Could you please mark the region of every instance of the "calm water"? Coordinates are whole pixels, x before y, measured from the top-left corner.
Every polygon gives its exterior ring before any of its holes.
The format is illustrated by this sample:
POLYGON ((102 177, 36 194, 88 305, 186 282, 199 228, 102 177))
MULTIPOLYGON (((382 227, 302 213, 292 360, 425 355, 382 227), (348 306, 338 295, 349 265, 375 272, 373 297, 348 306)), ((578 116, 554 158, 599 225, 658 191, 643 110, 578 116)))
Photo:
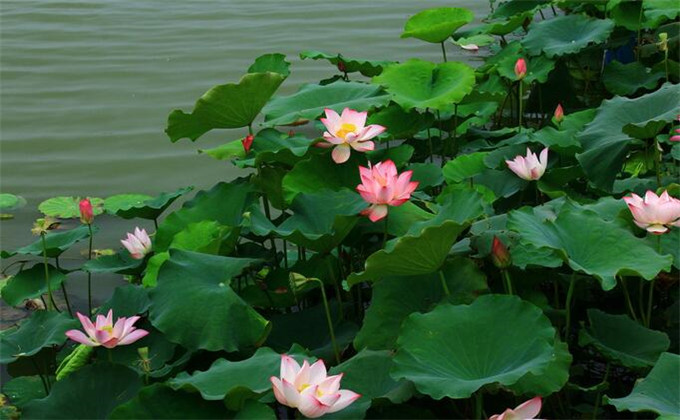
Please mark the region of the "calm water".
MULTIPOLYGON (((167 0, 57 1, 3 0, 0 6, 0 190, 25 196, 29 204, 16 214, 16 219, 0 222, 2 248, 11 250, 31 242, 30 225, 39 214, 36 208, 42 200, 57 195, 105 196, 128 192, 155 194, 188 185, 204 188, 238 175, 232 165, 196 154, 197 149, 211 147, 241 136, 243 131, 219 131, 208 134, 195 143, 184 140, 172 145, 163 132, 168 114, 174 107, 189 111, 197 98, 213 85, 237 81, 256 57, 269 52, 283 52, 292 63, 292 73, 278 93, 291 94, 304 82, 313 82, 330 76, 334 69, 325 62, 298 59, 299 51, 313 49, 352 57, 399 60, 412 57, 440 61, 440 46, 398 37, 407 18, 423 8, 454 5, 474 10, 478 19, 488 14, 488 3, 482 0, 430 1, 424 2, 396 0, 324 2, 292 0, 171 1, 167 0)), ((97 221, 102 230, 95 238, 95 247, 117 247, 117 240, 138 222, 104 217, 97 221)), ((95 283, 98 297, 107 297, 114 279, 97 279, 95 283)), ((70 291, 82 297, 82 278, 69 280, 70 291)), ((470 59, 452 44, 447 48, 450 59, 470 59)))

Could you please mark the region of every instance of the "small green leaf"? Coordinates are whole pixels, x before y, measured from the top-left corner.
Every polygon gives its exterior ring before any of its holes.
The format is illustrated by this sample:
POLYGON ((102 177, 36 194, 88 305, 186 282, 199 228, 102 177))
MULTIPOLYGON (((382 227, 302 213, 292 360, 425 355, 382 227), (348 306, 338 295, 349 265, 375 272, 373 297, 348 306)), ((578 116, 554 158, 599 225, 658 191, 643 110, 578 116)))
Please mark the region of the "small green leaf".
MULTIPOLYGON (((57 257, 67 250, 77 242, 89 237, 89 230, 87 225, 81 225, 68 231, 61 232, 53 231, 46 234, 45 239, 46 253, 47 257, 52 258, 57 257)), ((42 239, 38 240, 27 246, 17 249, 17 254, 23 254, 41 256, 43 255, 43 248, 42 239)), ((99 230, 96 226, 92 226, 92 230, 93 234, 99 230)))
POLYGON ((367 77, 372 77, 381 73, 384 67, 385 67, 393 62, 387 61, 381 61, 350 58, 345 57, 341 54, 335 54, 335 55, 313 50, 308 50, 300 53, 300 58, 303 60, 308 59, 319 60, 323 59, 328 61, 335 66, 337 66, 342 63, 345 72, 350 73, 358 72, 367 77))
POLYGON ((15 210, 22 207, 26 205, 26 201, 23 197, 12 194, 6 193, 0 193, 0 211, 10 211, 15 210))

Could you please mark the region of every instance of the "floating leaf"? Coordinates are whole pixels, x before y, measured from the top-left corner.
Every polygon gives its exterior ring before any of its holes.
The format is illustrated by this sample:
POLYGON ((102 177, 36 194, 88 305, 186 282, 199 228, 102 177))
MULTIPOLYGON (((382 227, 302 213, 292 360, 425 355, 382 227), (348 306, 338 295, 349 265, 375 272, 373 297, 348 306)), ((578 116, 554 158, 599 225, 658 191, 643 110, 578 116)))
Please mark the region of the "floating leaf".
POLYGON ((680 411, 680 361, 680 355, 669 353, 663 353, 647 376, 635 384, 632 391, 628 396, 621 398, 611 398, 605 395, 604 399, 607 403, 614 406, 620 412, 626 410, 634 412, 651 411, 662 416, 676 417, 680 411))
POLYGON ((0 211, 10 211, 15 210, 22 207, 26 205, 26 201, 23 197, 12 194, 6 193, 0 193, 0 211))
POLYGON ((275 53, 265 54, 256 58, 255 62, 248 68, 248 73, 266 73, 268 72, 277 73, 285 77, 290 76, 290 63, 286 59, 285 54, 275 53))
POLYGON ((185 187, 169 193, 163 193, 158 196, 154 197, 138 194, 124 194, 112 196, 105 199, 103 205, 106 212, 116 215, 125 219, 140 218, 151 220, 155 220, 179 197, 191 191, 194 187, 185 187))
MULTIPOLYGON (((10 278, 6 285, 1 289, 2 298, 9 306, 16 306, 20 304, 25 300, 35 298, 47 293, 47 286, 45 276, 45 269, 44 264, 40 263, 32 266, 31 268, 22 270, 10 278)), ((48 276, 51 289, 53 291, 57 290, 66 277, 63 273, 52 266, 48 264, 48 276)))
MULTIPOLYGON (((79 203, 81 199, 80 197, 71 197, 61 196, 48 199, 39 204, 38 208, 40 212, 47 216, 67 219, 70 218, 79 218, 80 216, 79 203)), ((103 201, 101 198, 89 197, 93 208, 94 215, 98 215, 103 213, 102 205, 103 201)))
POLYGON ((454 32, 462 26, 471 22, 474 18, 474 14, 470 11, 464 8, 442 7, 424 10, 410 17, 406 23, 401 38, 406 38, 413 37, 427 42, 436 43, 441 43, 451 36, 454 32))
POLYGON ((407 111, 414 108, 424 110, 428 108, 443 111, 451 110, 454 104, 460 102, 466 95, 472 91, 475 81, 474 70, 468 65, 458 62, 449 62, 437 64, 417 59, 412 59, 403 63, 392 65, 386 68, 382 74, 373 78, 373 83, 383 85, 394 101, 407 111))
POLYGON ((184 137, 194 141, 207 132, 216 128, 238 128, 250 125, 286 77, 278 73, 266 72, 268 73, 249 73, 243 76, 237 85, 233 83, 215 86, 198 99, 191 114, 178 110, 172 111, 169 116, 166 132, 173 143, 184 137))
POLYGON ((75 328, 80 324, 65 313, 59 313, 55 311, 35 311, 31 316, 20 323, 17 330, 6 332, 0 336, 0 363, 5 364, 13 362, 18 358, 31 356, 36 354, 43 348, 52 345, 58 345, 64 343, 66 340, 65 332, 70 329, 75 328))
MULTIPOLYGON (((87 225, 81 225, 68 231, 62 232, 50 231, 45 236, 46 257, 52 258, 57 257, 67 250, 77 242, 89 237, 89 230, 87 225)), ((29 245, 19 248, 16 252, 20 254, 35 255, 43 256, 43 249, 42 238, 29 245)), ((93 234, 99 230, 96 226, 92 226, 93 234)))
POLYGON ((541 21, 536 21, 531 24, 528 32, 521 42, 525 49, 532 55, 543 53, 550 58, 578 52, 591 43, 600 44, 607 40, 614 28, 614 22, 607 19, 595 19, 582 14, 575 13, 541 21))
POLYGON ((480 297, 470 305, 440 305, 427 314, 414 313, 404 321, 397 344, 398 350, 394 359, 395 367, 392 371, 392 377, 396 379, 405 378, 413 381, 418 391, 440 401, 443 397, 456 398, 468 398, 482 386, 496 383, 507 386, 515 383, 528 373, 539 375, 547 368, 552 356, 555 330, 539 308, 514 296, 502 295, 486 295, 480 297))
POLYGON ((631 368, 646 368, 654 365, 661 354, 669 349, 670 343, 668 336, 664 333, 646 328, 624 315, 611 315, 591 307, 587 312, 591 327, 585 329, 581 329, 579 335, 579 346, 592 345, 606 357, 631 368))

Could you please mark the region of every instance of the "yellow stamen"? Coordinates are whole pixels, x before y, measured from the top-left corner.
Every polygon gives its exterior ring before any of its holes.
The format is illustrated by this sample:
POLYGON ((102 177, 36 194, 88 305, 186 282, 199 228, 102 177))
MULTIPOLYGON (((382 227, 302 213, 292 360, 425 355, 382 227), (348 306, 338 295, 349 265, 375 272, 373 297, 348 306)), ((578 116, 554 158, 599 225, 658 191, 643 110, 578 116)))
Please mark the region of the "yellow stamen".
POLYGON ((113 332, 113 327, 111 326, 104 326, 100 329, 107 332, 110 334, 113 332))
POLYGON ((309 384, 303 384, 299 387, 298 391, 301 392, 303 391, 311 385, 309 384))
POLYGON ((340 138, 345 139, 347 135, 347 134, 356 132, 356 128, 355 124, 343 123, 340 128, 336 133, 336 136, 340 138))

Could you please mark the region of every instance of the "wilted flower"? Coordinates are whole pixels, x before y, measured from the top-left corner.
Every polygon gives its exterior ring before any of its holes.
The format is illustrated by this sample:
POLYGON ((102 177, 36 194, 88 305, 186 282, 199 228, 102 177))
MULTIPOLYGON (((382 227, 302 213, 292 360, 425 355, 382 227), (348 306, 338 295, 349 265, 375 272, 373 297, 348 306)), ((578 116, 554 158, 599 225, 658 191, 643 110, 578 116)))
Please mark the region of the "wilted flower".
POLYGON ((371 167, 370 162, 368 168, 359 166, 362 183, 356 188, 364 200, 371 204, 369 208, 362 211, 361 215, 367 215, 371 221, 375 222, 385 217, 388 212, 388 206, 400 206, 409 200, 411 194, 418 186, 419 182, 411 182, 412 171, 407 171, 398 176, 395 164, 390 160, 386 160, 371 167))
POLYGON ((291 357, 285 354, 281 356, 280 377, 272 376, 270 379, 277 402, 292 408, 297 408, 305 417, 316 418, 328 413, 340 411, 362 396, 350 390, 340 390, 340 384, 343 374, 328 376, 324 363, 320 360, 311 365, 305 360, 302 367, 291 357))
POLYGON ((668 231, 671 226, 680 226, 680 200, 670 197, 666 190, 659 197, 652 190, 646 192, 644 199, 633 193, 630 197, 624 197, 623 199, 633 215, 635 224, 653 234, 662 234, 668 231))
POLYGON ((89 318, 79 313, 77 315, 82 325, 85 332, 73 329, 66 332, 66 336, 72 340, 90 347, 103 346, 107 348, 112 348, 121 345, 125 345, 133 343, 147 335, 149 332, 141 329, 137 329, 133 326, 141 317, 135 316, 129 318, 123 317, 119 317, 114 325, 112 310, 109 310, 107 316, 98 315, 94 325, 89 318))
POLYGON ((516 62, 515 64, 514 71, 516 76, 518 80, 522 80, 526 75, 527 69, 526 62, 523 58, 519 58, 516 62))
POLYGON ((335 146, 332 152, 332 158, 337 163, 344 163, 350 158, 350 148, 360 152, 372 151, 375 147, 374 143, 370 140, 385 131, 385 127, 378 125, 365 125, 367 116, 367 112, 359 112, 345 107, 341 115, 330 109, 325 109, 326 118, 321 118, 320 120, 328 130, 323 134, 323 138, 329 143, 320 143, 319 146, 328 147, 335 146))
POLYGON ((510 266, 511 262, 511 257, 507 247, 503 243, 496 235, 493 238, 491 253, 491 258, 494 265, 499 268, 506 268, 510 266))
POLYGON ((513 409, 506 409, 501 415, 494 415, 489 418, 489 420, 517 420, 534 419, 540 412, 542 405, 542 400, 540 396, 538 396, 521 404, 513 409))
POLYGON ((548 148, 546 147, 540 152, 540 160, 536 154, 531 152, 528 147, 526 157, 519 155, 512 160, 506 160, 508 167, 519 177, 528 181, 540 179, 544 173, 548 163, 548 148))
POLYGON ((80 200, 79 204, 80 218, 81 222, 85 224, 92 224, 94 217, 91 201, 87 198, 84 199, 80 200))
POLYGON ((140 230, 137 226, 133 233, 127 233, 127 239, 121 240, 122 245, 126 248, 134 259, 142 259, 151 249, 151 240, 144 228, 140 230))
POLYGON ((554 112, 554 119, 557 123, 561 123, 561 122, 564 118, 564 111, 561 105, 559 103, 554 112))
POLYGON ((242 144, 245 152, 247 154, 251 148, 254 138, 254 136, 250 134, 243 139, 241 141, 242 144))

